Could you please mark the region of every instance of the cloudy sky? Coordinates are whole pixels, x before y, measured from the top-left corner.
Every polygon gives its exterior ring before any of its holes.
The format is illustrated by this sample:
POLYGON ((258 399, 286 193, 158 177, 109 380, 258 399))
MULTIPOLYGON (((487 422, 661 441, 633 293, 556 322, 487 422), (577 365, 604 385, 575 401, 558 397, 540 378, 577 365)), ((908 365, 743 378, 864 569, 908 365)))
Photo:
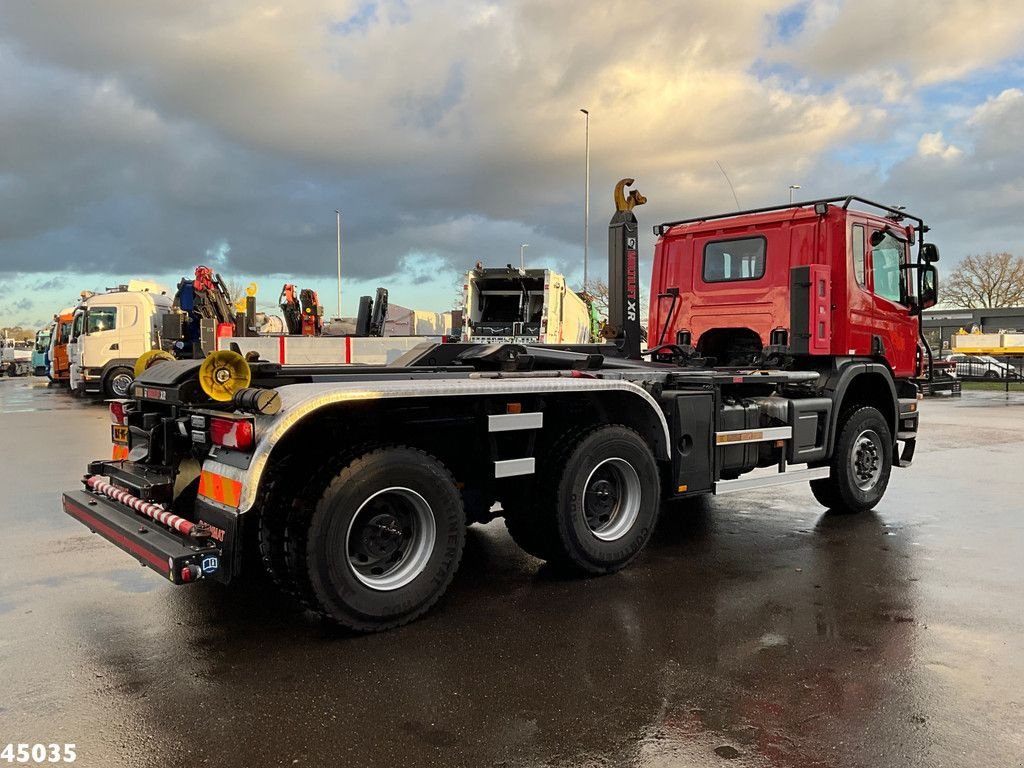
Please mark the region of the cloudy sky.
POLYGON ((257 281, 261 306, 275 301, 284 279, 318 289, 330 315, 335 311, 335 208, 343 210, 343 313, 353 313, 357 296, 386 285, 394 303, 425 309, 450 308, 460 273, 478 260, 497 265, 518 260, 520 243, 530 243, 527 261, 583 277, 584 124, 581 106, 591 110, 591 274, 604 274, 605 229, 614 181, 632 175, 650 203, 638 211, 644 232, 659 221, 733 209, 735 204, 720 163, 744 208, 786 201, 790 184, 801 184, 800 197, 854 193, 906 205, 931 223, 946 269, 965 253, 1024 249, 1024 8, 1017 2, 970 0, 742 1, 701 0, 610 2, 394 0, 168 2, 164 0, 1 0, 0 5, 0 324, 39 324, 87 290, 145 277, 172 286, 202 262, 235 281, 257 281))

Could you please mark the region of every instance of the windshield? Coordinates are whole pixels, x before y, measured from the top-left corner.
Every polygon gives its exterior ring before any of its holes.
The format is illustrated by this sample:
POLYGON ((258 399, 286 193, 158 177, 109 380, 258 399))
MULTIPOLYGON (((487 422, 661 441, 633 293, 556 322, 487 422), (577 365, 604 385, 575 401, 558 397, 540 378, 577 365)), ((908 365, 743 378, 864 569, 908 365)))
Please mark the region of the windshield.
POLYGON ((49 346, 51 335, 49 331, 42 332, 42 331, 36 334, 36 350, 43 353, 49 346))
POLYGON ((86 333, 90 334, 110 330, 115 327, 116 315, 117 310, 113 307, 97 307, 88 309, 87 318, 87 329, 86 333))
POLYGON ((72 341, 76 340, 84 331, 85 310, 80 310, 75 313, 73 321, 70 339, 72 341))

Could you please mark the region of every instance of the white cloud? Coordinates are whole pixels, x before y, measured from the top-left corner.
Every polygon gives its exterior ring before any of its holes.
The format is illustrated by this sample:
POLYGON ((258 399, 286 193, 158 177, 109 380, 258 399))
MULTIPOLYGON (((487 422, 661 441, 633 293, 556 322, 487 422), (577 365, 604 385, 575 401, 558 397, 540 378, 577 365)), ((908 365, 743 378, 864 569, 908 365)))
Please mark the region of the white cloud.
POLYGON ((796 65, 804 70, 845 79, 853 74, 898 69, 904 70, 915 86, 929 85, 961 77, 977 70, 992 66, 1007 58, 1018 54, 1024 33, 1024 17, 1016 0, 905 0, 897 6, 886 0, 855 0, 857 1, 812 3, 803 29, 786 49, 776 49, 774 58, 796 65))
POLYGON ((963 150, 953 145, 946 142, 941 131, 922 135, 917 145, 918 154, 924 157, 936 157, 946 160, 953 160, 963 155, 963 150))

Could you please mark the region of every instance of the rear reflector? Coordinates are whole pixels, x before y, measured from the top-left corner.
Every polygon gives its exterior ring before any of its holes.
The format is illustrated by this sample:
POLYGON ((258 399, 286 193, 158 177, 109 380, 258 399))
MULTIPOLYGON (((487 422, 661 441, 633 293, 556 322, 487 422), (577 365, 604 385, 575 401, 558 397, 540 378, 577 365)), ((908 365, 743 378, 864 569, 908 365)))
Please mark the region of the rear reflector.
POLYGON ((110 416, 112 424, 119 425, 124 425, 126 420, 125 405, 125 401, 119 400, 112 400, 109 405, 110 416))
POLYGON ((198 495, 221 503, 231 507, 237 507, 240 500, 242 482, 204 470, 201 470, 198 495))

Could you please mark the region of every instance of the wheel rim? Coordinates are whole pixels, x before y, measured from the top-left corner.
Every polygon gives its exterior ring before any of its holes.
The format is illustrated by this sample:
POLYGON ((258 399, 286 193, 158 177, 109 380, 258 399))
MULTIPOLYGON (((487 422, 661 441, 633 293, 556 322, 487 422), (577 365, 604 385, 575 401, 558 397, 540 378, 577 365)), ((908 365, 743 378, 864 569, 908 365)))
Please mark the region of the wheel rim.
POLYGON ((610 458, 602 461, 590 472, 584 487, 584 516, 586 524, 594 536, 603 541, 614 541, 625 535, 632 527, 639 516, 642 494, 639 477, 632 464, 620 458, 610 458))
POLYGON ((112 378, 111 385, 111 390, 119 397, 126 397, 133 379, 131 375, 124 373, 119 373, 112 378))
POLYGON ((436 524, 431 507, 419 493, 404 487, 389 487, 373 494, 362 503, 350 522, 346 538, 346 561, 350 570, 363 585, 378 591, 392 591, 407 585, 418 577, 425 569, 433 551, 436 539, 436 524))
POLYGON ((855 483, 860 490, 867 491, 874 487, 881 475, 882 469, 883 450, 880 437, 874 430, 863 430, 854 441, 850 459, 850 466, 855 483))

